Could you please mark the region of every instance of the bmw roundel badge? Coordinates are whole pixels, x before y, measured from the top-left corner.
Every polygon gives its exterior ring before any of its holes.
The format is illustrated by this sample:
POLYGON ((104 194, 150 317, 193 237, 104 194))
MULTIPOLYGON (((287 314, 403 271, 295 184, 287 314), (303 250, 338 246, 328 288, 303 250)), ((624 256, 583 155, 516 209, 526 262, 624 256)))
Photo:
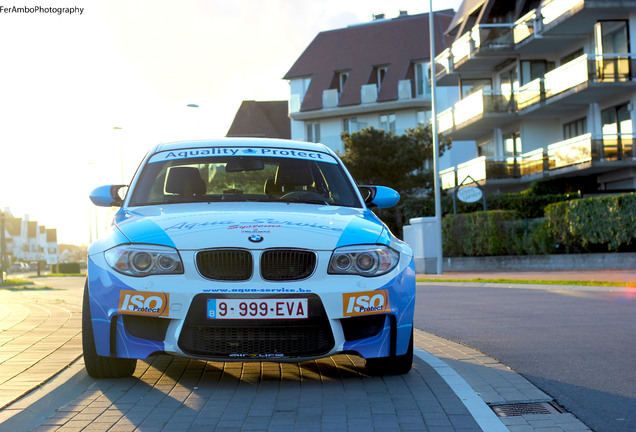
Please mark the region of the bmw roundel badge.
POLYGON ((248 237, 249 241, 256 243, 261 242, 263 239, 263 237, 259 235, 252 235, 248 237))

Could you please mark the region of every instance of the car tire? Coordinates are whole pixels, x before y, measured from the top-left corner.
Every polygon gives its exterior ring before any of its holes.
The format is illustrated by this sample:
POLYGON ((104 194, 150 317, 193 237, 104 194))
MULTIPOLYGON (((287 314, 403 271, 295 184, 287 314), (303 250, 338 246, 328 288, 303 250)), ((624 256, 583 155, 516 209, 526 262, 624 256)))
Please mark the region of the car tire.
POLYGON ((372 358, 366 359, 366 368, 369 375, 379 376, 386 375, 400 375, 408 373, 411 370, 413 361, 413 330, 411 334, 409 346, 406 353, 404 355, 389 357, 372 358))
POLYGON ((83 298, 82 321, 82 340, 84 361, 87 372, 92 378, 117 378, 130 377, 134 372, 136 367, 137 359, 104 357, 97 354, 95 344, 90 309, 90 303, 87 283, 86 282, 83 298))

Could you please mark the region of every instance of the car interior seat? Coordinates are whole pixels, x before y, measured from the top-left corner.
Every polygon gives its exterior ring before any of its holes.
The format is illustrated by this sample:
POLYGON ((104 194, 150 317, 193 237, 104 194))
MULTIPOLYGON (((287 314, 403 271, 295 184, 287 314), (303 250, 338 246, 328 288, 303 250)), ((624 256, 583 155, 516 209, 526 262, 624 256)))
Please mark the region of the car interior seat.
POLYGON ((206 193, 206 187, 198 169, 195 167, 173 167, 168 170, 168 175, 165 187, 165 192, 169 194, 175 194, 183 196, 202 195, 206 193))

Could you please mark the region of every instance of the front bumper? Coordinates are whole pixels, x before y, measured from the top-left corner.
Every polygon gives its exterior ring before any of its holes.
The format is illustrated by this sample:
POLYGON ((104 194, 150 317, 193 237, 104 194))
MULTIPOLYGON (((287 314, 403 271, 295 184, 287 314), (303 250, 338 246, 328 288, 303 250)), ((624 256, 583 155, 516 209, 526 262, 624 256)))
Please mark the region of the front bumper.
POLYGON ((290 282, 268 282, 256 276, 245 282, 219 282, 203 279, 196 270, 194 258, 182 252, 185 272, 181 275, 167 275, 138 278, 122 275, 109 268, 101 253, 90 257, 88 271, 90 310, 97 353, 102 356, 144 359, 155 352, 166 352, 182 356, 210 360, 262 361, 269 360, 296 362, 345 352, 354 353, 366 358, 383 357, 406 354, 411 336, 415 298, 415 274, 413 262, 399 266, 389 274, 373 278, 327 274, 328 252, 318 260, 318 266, 314 274, 306 280, 290 282), (300 320, 206 320, 205 305, 210 298, 288 299, 293 298, 307 298, 309 306, 308 318, 300 320), (346 308, 360 297, 368 299, 375 292, 385 293, 389 305, 382 311, 372 310, 354 313, 346 308), (131 302, 130 294, 139 293, 140 303, 153 297, 166 302, 158 309, 158 300, 152 300, 136 312, 124 311, 121 302, 131 302))

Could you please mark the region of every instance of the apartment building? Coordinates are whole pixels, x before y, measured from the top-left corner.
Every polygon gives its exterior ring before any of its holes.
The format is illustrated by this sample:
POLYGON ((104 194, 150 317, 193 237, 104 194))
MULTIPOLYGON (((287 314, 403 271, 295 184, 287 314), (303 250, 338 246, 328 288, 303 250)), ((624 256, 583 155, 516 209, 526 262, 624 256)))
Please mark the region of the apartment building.
POLYGON ((4 212, 5 216, 5 232, 6 258, 10 262, 21 261, 25 262, 34 261, 46 261, 47 264, 58 264, 59 248, 57 241, 57 230, 53 229, 47 228, 36 221, 30 221, 28 214, 21 218, 14 217, 9 209, 5 208, 4 212))
MULTIPOLYGON (((430 61, 429 14, 410 15, 403 10, 398 17, 389 19, 377 14, 371 22, 319 33, 283 78, 289 81, 291 94, 289 105, 292 139, 322 143, 343 154, 344 148, 341 138, 342 131, 354 132, 371 126, 401 135, 407 129, 429 121, 431 116, 431 94, 429 77, 430 61)), ((444 33, 456 14, 450 9, 434 13, 435 49, 441 51, 446 48, 444 33)), ((443 107, 451 106, 458 98, 456 89, 446 87, 438 92, 436 102, 443 107)), ((446 156, 448 166, 452 161, 450 156, 446 156)))
POLYGON ((453 43, 436 57, 437 85, 457 89, 459 101, 438 115, 440 133, 455 140, 474 140, 475 157, 441 171, 443 189, 450 189, 462 184, 477 182, 489 191, 503 192, 524 190, 532 181, 539 179, 564 179, 584 193, 636 190, 636 160, 634 150, 633 119, 636 115, 636 81, 634 77, 635 61, 630 48, 636 46, 636 0, 465 0, 447 28, 446 35, 453 43))

